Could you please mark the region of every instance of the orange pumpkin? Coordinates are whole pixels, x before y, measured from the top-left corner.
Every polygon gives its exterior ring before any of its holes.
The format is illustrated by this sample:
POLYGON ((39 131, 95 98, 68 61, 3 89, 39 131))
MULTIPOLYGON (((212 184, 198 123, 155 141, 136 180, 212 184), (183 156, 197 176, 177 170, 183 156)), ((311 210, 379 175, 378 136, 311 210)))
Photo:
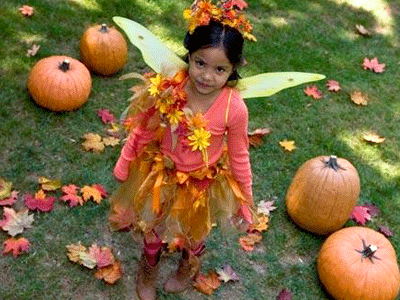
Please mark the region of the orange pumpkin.
POLYGON ((32 97, 37 104, 52 111, 69 111, 77 109, 87 101, 91 90, 92 82, 89 70, 79 61, 67 56, 50 56, 39 60, 33 67, 28 77, 27 86, 32 97))
POLYGON ((360 299, 367 300, 388 300, 395 299, 399 292, 400 277, 399 272, 399 268, 395 251, 389 240, 379 233, 374 230, 364 227, 348 227, 335 232, 326 239, 319 252, 317 260, 317 268, 320 279, 326 289, 335 299, 350 300, 360 299))
POLYGON ((286 199, 287 210, 289 215, 298 226, 311 232, 319 234, 329 234, 341 228, 345 224, 358 200, 360 189, 360 182, 358 174, 355 168, 350 162, 345 159, 334 156, 320 156, 309 160, 302 165, 296 172, 287 192, 286 199))
POLYGON ((105 23, 101 25, 96 25, 89 28, 85 31, 80 40, 80 56, 82 61, 90 70, 102 75, 109 76, 119 71, 125 64, 127 60, 128 48, 126 40, 118 30, 112 27, 108 27, 105 23))

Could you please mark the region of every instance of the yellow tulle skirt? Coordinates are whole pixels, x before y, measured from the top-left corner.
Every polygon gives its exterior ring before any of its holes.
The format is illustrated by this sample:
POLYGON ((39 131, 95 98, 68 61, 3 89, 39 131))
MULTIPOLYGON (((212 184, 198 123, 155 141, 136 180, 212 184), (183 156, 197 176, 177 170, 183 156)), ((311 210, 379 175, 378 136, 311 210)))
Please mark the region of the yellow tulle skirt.
POLYGON ((204 240, 210 232, 211 228, 218 223, 223 229, 234 230, 241 222, 238 212, 241 205, 246 205, 246 201, 237 183, 229 170, 226 150, 215 164, 189 173, 178 171, 171 159, 161 153, 156 143, 152 143, 144 148, 136 159, 131 163, 129 177, 125 182, 120 185, 110 198, 111 208, 109 219, 111 229, 116 230, 135 228, 144 232, 156 231, 167 244, 177 238, 181 238, 187 242, 195 244, 204 240))

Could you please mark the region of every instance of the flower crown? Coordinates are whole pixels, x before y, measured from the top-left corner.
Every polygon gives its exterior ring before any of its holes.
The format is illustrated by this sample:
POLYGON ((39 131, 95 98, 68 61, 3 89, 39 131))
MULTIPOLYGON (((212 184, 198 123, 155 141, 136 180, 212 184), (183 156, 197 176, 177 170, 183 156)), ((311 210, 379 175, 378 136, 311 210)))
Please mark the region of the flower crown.
POLYGON ((240 32, 243 36, 251 41, 257 41, 256 37, 251 32, 253 27, 242 12, 249 5, 243 0, 220 0, 217 5, 212 4, 212 0, 195 0, 193 4, 183 12, 184 17, 188 22, 188 27, 189 33, 193 33, 198 26, 208 25, 212 21, 216 21, 234 28, 240 32))

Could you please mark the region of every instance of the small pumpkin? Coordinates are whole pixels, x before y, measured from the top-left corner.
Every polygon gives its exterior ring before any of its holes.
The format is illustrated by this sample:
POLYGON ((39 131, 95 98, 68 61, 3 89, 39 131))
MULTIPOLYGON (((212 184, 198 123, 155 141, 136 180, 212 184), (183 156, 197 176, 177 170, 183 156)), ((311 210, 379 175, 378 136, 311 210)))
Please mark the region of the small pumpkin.
POLYGON ((92 82, 89 70, 79 61, 73 58, 66 56, 51 56, 40 60, 34 65, 29 74, 27 83, 28 89, 32 97, 37 104, 52 111, 72 111, 82 106, 88 99, 91 90, 92 82))
POLYGON ((288 214, 298 226, 311 232, 322 235, 329 234, 341 228, 345 224, 358 200, 360 189, 360 180, 357 171, 353 165, 345 159, 334 156, 319 156, 305 162, 296 172, 286 194, 286 202, 288 214))
POLYGON ((360 299, 367 300, 387 300, 396 299, 399 292, 400 279, 399 268, 395 251, 389 240, 384 235, 370 228, 354 226, 342 229, 334 233, 327 238, 323 244, 318 254, 317 263, 317 267, 319 278, 326 289, 335 299, 348 300, 360 299))
POLYGON ((128 48, 127 43, 123 35, 118 30, 113 27, 109 27, 105 24, 91 26, 84 32, 80 40, 80 56, 83 63, 92 71, 101 75, 109 76, 117 72, 123 68, 127 60, 128 48))

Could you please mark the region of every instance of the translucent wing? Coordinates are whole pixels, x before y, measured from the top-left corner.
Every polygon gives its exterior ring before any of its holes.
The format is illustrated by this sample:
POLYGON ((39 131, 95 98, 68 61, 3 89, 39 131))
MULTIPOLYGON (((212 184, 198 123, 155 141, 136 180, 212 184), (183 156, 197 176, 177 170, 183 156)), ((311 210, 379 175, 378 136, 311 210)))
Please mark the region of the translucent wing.
POLYGON ((186 67, 187 65, 183 60, 167 47, 155 36, 147 29, 138 23, 126 18, 117 16, 112 19, 125 32, 129 39, 141 52, 144 60, 148 66, 152 68, 155 72, 164 74, 170 77, 174 75, 180 70, 186 67))
POLYGON ((293 72, 273 72, 271 73, 265 73, 240 79, 237 87, 240 91, 243 98, 248 98, 265 97, 270 96, 284 89, 295 86, 305 83, 313 81, 317 81, 325 78, 325 76, 323 75, 311 73, 293 72))

